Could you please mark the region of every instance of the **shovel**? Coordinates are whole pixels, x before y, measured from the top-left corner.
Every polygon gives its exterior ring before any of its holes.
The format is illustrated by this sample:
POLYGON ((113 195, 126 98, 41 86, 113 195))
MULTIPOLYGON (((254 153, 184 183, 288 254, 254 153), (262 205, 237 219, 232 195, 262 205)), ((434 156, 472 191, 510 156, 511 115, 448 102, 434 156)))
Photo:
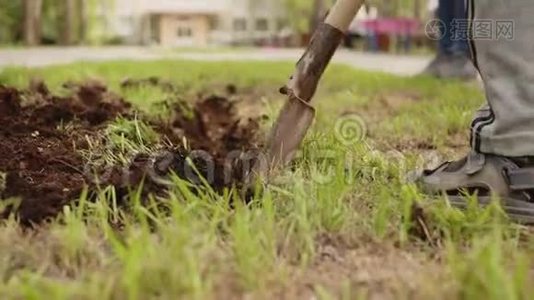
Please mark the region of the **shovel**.
POLYGON ((273 172, 287 165, 294 157, 300 145, 315 118, 315 110, 311 102, 321 77, 338 47, 343 40, 347 31, 355 16, 363 4, 365 0, 338 0, 331 10, 323 23, 318 26, 305 53, 296 65, 296 69, 286 86, 281 89, 282 93, 288 96, 288 100, 282 109, 270 134, 265 155, 255 165, 249 178, 249 183, 259 176, 269 178, 273 172))

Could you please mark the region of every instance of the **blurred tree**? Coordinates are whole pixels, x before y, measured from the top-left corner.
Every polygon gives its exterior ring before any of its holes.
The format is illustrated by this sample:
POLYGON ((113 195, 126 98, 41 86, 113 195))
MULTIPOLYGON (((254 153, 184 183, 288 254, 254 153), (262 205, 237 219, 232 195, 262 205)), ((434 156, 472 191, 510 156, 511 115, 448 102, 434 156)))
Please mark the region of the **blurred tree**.
POLYGON ((48 44, 57 44, 59 40, 60 32, 62 26, 61 21, 62 15, 60 1, 62 0, 44 0, 43 3, 42 40, 43 43, 48 44))
POLYGON ((78 14, 80 17, 79 36, 82 43, 87 41, 88 27, 88 23, 89 17, 88 15, 90 11, 88 9, 88 1, 86 0, 78 0, 80 1, 78 5, 78 14))
POLYGON ((21 26, 22 22, 21 21, 23 17, 22 14, 23 10, 21 1, 5 0, 0 0, 0 44, 7 44, 14 43, 21 40, 22 36, 23 26, 21 26))
POLYGON ((75 0, 63 0, 62 11, 62 17, 63 21, 61 34, 60 43, 64 45, 70 45, 74 44, 79 37, 79 32, 77 29, 77 20, 79 20, 77 13, 77 5, 79 1, 75 0))
POLYGON ((106 29, 108 25, 107 23, 109 18, 113 18, 114 4, 114 0, 43 0, 49 4, 48 14, 51 18, 46 22, 50 27, 54 26, 54 32, 51 36, 55 37, 55 42, 65 45, 70 45, 87 43, 92 44, 100 44, 105 42, 109 37, 109 33, 106 29))
POLYGON ((42 8, 43 0, 23 0, 24 29, 23 34, 25 44, 31 46, 38 45, 41 40, 41 30, 42 12, 42 8))
POLYGON ((288 16, 287 16, 291 26, 296 32, 301 33, 307 33, 309 28, 309 24, 308 24, 310 17, 312 14, 312 2, 309 0, 280 0, 286 9, 288 16))
POLYGON ((83 37, 84 42, 92 44, 100 44, 105 43, 112 38, 111 34, 108 29, 109 27, 109 19, 115 17, 115 0, 84 0, 84 5, 82 9, 85 15, 85 19, 81 27, 84 32, 83 37))
POLYGON ((316 0, 312 1, 308 0, 279 0, 286 9, 288 16, 287 16, 293 29, 298 33, 303 34, 307 34, 311 33, 313 29, 324 17, 328 9, 335 1, 333 0, 316 0))
POLYGON ((11 44, 21 42, 32 45, 41 43, 48 44, 65 44, 69 45, 83 43, 101 43, 110 37, 106 29, 107 19, 113 17, 114 0, 0 0, 0 44, 11 44))

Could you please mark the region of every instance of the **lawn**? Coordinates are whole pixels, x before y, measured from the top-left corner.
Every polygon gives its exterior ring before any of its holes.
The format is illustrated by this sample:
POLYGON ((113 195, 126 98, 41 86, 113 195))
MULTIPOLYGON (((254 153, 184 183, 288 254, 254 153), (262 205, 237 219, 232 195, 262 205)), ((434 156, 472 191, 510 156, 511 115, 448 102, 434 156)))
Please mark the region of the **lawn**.
MULTIPOLYGON (((508 222, 497 205, 482 209, 473 204, 464 212, 451 208, 444 199, 427 197, 409 182, 408 172, 435 165, 442 160, 458 158, 468 150, 468 128, 473 111, 483 103, 483 94, 476 85, 434 80, 430 78, 402 78, 384 74, 359 71, 343 66, 332 66, 326 74, 315 100, 318 110, 317 119, 293 165, 256 193, 253 200, 245 204, 234 190, 215 192, 207 188, 198 189, 177 178, 164 197, 152 197, 146 202, 133 186, 126 210, 118 207, 115 189, 102 187, 94 198, 84 193, 52 221, 28 228, 18 225, 15 215, 3 220, 0 229, 0 296, 13 299, 367 299, 528 299, 533 292, 534 243, 530 228, 508 222)), ((39 69, 7 69, 0 73, 0 84, 24 88, 32 78, 42 78, 54 93, 65 94, 62 83, 98 79, 129 101, 140 114, 154 116, 166 114, 158 103, 178 98, 192 101, 214 94, 223 94, 228 84, 236 85, 237 95, 254 102, 247 108, 251 113, 267 115, 262 127, 267 130, 284 98, 276 92, 292 71, 291 63, 211 63, 180 61, 137 62, 120 61, 94 64, 83 63, 39 69), (156 87, 123 90, 119 84, 125 78, 159 77, 179 87, 179 96, 156 87)), ((163 141, 141 121, 135 126, 138 137, 117 152, 129 154, 150 150, 163 141)), ((114 128, 127 126, 119 117, 102 128, 102 134, 111 136, 114 128)))

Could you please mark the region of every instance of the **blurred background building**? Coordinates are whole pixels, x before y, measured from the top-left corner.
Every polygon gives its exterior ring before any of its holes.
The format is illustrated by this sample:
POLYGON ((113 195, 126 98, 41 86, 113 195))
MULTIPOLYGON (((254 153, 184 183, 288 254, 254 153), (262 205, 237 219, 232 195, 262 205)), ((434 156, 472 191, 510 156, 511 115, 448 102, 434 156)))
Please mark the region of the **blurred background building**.
MULTIPOLYGON (((0 0, 0 44, 46 45, 51 44, 69 45, 86 44, 94 45, 113 44, 156 45, 171 47, 202 47, 214 45, 283 46, 301 46, 308 42, 312 31, 326 14, 334 0, 0 0)), ((373 51, 407 51, 415 46, 425 45, 424 23, 433 13, 429 10, 437 0, 368 0, 365 8, 360 11, 351 28, 346 46, 373 51)))
POLYGON ((282 8, 273 1, 232 0, 115 0, 115 10, 107 9, 104 4, 101 8, 102 18, 106 19, 108 29, 112 35, 128 43, 137 44, 156 44, 165 46, 188 47, 194 46, 198 47, 216 44, 253 44, 258 41, 277 38, 283 32, 287 23, 282 8))

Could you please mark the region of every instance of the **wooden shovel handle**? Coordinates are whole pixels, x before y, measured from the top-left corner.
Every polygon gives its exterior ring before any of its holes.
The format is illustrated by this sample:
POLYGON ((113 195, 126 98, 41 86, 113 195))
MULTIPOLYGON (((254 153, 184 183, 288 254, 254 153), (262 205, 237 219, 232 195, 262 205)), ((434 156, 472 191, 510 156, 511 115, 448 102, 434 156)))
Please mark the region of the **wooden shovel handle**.
POLYGON ((298 63, 295 71, 288 84, 282 90, 282 92, 305 102, 310 102, 315 94, 319 81, 330 61, 337 49, 356 14, 363 4, 364 0, 338 0, 329 13, 324 23, 318 26, 305 53, 298 63))
POLYGON ((338 0, 334 5, 330 11, 326 19, 325 18, 325 23, 330 25, 345 33, 348 29, 354 18, 363 4, 365 0, 338 0))

